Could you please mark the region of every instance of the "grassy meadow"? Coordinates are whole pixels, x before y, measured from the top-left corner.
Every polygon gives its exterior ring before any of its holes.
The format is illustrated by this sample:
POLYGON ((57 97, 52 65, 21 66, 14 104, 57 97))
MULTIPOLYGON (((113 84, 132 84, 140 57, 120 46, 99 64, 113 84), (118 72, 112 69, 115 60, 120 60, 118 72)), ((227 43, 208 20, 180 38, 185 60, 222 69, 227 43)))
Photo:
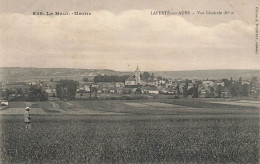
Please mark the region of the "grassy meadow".
POLYGON ((9 108, 0 111, 1 132, 1 157, 2 163, 244 163, 259 163, 259 108, 251 106, 242 106, 217 103, 211 103, 208 100, 153 100, 131 101, 108 100, 106 101, 95 100, 91 101, 51 102, 11 102, 9 108), (32 129, 26 130, 23 121, 23 108, 26 106, 31 106, 32 120, 32 129))

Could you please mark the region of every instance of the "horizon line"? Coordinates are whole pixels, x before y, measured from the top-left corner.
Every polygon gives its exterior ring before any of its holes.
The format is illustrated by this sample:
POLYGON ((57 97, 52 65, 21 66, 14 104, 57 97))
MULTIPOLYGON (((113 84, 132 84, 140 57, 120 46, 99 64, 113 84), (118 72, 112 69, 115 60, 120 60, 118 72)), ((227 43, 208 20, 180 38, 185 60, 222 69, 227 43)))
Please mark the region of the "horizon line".
MULTIPOLYGON (((67 67, 30 67, 14 66, 8 66, 10 67, 4 66, 0 66, 0 68, 29 68, 46 69, 75 69, 92 70, 107 70, 121 72, 134 72, 134 69, 133 71, 121 70, 116 70, 104 68, 97 68, 99 69, 93 68, 83 68, 67 67)), ((149 70, 139 71, 142 72, 170 72, 187 71, 199 71, 216 70, 251 70, 260 71, 260 69, 238 69, 234 68, 230 69, 226 68, 221 68, 223 69, 202 69, 186 70, 169 70, 153 71, 147 71, 149 70)))

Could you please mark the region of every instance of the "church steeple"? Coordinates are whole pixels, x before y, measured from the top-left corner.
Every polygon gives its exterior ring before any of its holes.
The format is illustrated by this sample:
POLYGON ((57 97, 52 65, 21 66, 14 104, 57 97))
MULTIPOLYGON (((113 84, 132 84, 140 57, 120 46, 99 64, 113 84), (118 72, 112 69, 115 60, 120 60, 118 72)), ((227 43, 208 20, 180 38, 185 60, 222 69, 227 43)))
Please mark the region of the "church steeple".
POLYGON ((139 71, 139 68, 137 64, 136 72, 137 71, 139 71))

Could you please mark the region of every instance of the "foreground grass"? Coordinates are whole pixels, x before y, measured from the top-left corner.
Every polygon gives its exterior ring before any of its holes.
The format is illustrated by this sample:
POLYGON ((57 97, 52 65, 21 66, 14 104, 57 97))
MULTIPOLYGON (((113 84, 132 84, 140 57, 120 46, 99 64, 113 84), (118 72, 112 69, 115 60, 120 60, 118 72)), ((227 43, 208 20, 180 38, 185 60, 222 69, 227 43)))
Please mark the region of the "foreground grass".
POLYGON ((33 116, 33 122, 31 131, 25 131, 22 116, 2 116, 1 156, 3 163, 87 163, 187 163, 258 163, 258 136, 259 132, 258 117, 230 116, 184 116, 179 115, 165 116, 126 115, 123 116, 33 116))

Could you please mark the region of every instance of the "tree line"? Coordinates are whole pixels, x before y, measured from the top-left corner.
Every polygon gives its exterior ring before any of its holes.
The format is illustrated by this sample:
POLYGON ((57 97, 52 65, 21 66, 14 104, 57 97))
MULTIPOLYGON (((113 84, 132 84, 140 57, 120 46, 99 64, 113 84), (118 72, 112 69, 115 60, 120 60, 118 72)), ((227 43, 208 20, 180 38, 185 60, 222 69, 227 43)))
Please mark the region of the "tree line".
POLYGON ((1 92, 2 97, 7 100, 10 101, 44 101, 48 100, 48 95, 41 86, 31 85, 29 85, 29 86, 23 89, 21 88, 9 88, 1 92))
POLYGON ((108 75, 101 76, 103 75, 99 75, 94 77, 94 81, 95 83, 104 82, 125 82, 125 80, 131 75, 126 75, 120 76, 116 75, 106 76, 108 75))

